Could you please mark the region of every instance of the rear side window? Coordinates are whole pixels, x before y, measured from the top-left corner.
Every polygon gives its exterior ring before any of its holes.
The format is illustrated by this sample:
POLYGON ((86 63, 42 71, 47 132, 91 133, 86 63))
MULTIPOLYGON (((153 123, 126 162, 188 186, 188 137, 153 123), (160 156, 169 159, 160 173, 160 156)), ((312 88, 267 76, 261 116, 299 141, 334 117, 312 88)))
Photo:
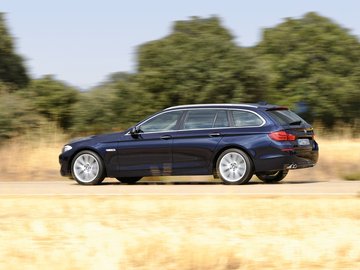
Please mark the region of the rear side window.
POLYGON ((188 112, 188 113, 184 123, 184 129, 203 129, 217 127, 228 127, 229 125, 226 112, 223 110, 192 110, 188 112))
POLYGON ((259 116, 254 113, 247 111, 242 111, 238 110, 236 111, 231 111, 231 112, 233 119, 235 128, 236 127, 252 127, 261 126, 264 122, 259 116))
POLYGON ((215 120, 213 128, 224 127, 229 127, 229 123, 226 111, 218 111, 215 120))
POLYGON ((299 125, 302 123, 306 123, 306 121, 304 120, 299 116, 293 112, 289 110, 270 110, 266 112, 276 121, 281 125, 299 125))

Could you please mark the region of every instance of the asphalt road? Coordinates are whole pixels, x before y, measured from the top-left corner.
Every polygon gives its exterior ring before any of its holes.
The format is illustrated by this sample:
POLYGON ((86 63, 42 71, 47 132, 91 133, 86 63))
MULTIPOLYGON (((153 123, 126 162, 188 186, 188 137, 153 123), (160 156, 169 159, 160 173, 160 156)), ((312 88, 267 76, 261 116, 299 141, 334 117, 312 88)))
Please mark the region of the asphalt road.
POLYGON ((360 181, 330 181, 326 182, 322 181, 285 181, 275 184, 266 184, 259 182, 251 182, 246 185, 224 185, 218 182, 200 181, 195 181, 189 182, 183 181, 175 182, 177 181, 167 182, 141 181, 134 185, 121 184, 120 182, 106 181, 102 185, 94 186, 86 186, 78 185, 75 181, 68 180, 64 181, 21 182, 0 182, 0 195, 103 195, 200 195, 270 195, 279 196, 308 195, 312 196, 321 195, 337 195, 360 196, 360 181))

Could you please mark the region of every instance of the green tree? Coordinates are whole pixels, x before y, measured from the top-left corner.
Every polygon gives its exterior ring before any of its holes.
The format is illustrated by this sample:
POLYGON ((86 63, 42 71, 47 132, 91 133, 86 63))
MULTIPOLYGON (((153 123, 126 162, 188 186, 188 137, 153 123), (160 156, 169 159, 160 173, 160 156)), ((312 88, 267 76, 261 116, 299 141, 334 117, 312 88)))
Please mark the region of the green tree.
MULTIPOLYGON (((24 66, 22 57, 14 52, 14 45, 13 39, 9 33, 5 20, 3 13, 0 13, 0 82, 11 83, 20 88, 26 86, 29 82, 29 78, 27 74, 25 66, 24 66)), ((17 88, 13 88, 14 90, 17 88)))
POLYGON ((235 101, 248 102, 260 100, 263 92, 259 91, 266 83, 266 78, 257 71, 258 65, 250 51, 240 48, 234 43, 232 35, 221 24, 217 16, 205 19, 194 17, 190 20, 176 22, 170 35, 162 39, 150 42, 140 46, 138 53, 138 72, 137 77, 138 87, 149 93, 153 101, 152 106, 157 109, 172 105, 191 103, 208 102, 214 103, 235 101))
POLYGON ((75 104, 74 109, 74 114, 72 130, 75 133, 81 133, 85 134, 90 133, 98 133, 112 130, 116 127, 114 121, 117 119, 113 110, 115 103, 115 99, 114 90, 110 88, 106 87, 99 87, 87 92, 83 92, 79 94, 79 101, 75 104))
POLYGON ((43 77, 43 78, 31 81, 30 85, 26 89, 22 91, 23 96, 31 101, 35 111, 44 116, 51 121, 57 122, 61 128, 68 129, 71 127, 74 114, 74 105, 78 100, 79 92, 75 89, 58 80, 55 80, 52 76, 48 75, 43 77))
POLYGON ((43 120, 33 109, 32 105, 30 104, 29 100, 25 99, 18 93, 12 93, 12 89, 7 85, 0 83, 0 143, 5 139, 24 134, 25 132, 33 130, 40 127, 43 120))
POLYGON ((126 128, 134 124, 139 121, 144 117, 155 112, 156 110, 153 105, 156 101, 151 93, 144 91, 142 87, 139 84, 137 78, 137 74, 128 74, 126 78, 124 77, 120 79, 113 81, 113 83, 108 86, 114 89, 115 97, 115 105, 114 110, 118 117, 119 125, 126 128))
POLYGON ((294 107, 300 101, 307 103, 310 109, 305 116, 311 121, 318 120, 329 126, 333 126, 337 121, 348 122, 354 124, 359 118, 360 98, 360 44, 358 38, 350 34, 348 30, 343 28, 329 19, 312 12, 299 19, 287 19, 276 27, 264 30, 263 39, 256 48, 256 52, 266 68, 269 75, 270 86, 267 92, 267 100, 294 107))
POLYGON ((125 129, 140 120, 146 115, 153 112, 148 93, 141 91, 135 79, 136 75, 122 72, 118 72, 110 75, 106 82, 87 92, 81 93, 79 101, 75 106, 75 114, 73 131, 76 132, 86 133, 116 131, 125 129))

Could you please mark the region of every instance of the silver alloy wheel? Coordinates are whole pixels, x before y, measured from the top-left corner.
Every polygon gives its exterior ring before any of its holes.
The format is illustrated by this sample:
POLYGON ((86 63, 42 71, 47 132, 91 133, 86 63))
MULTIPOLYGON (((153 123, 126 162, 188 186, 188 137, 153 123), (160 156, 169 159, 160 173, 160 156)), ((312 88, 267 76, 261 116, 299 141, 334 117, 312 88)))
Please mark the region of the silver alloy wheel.
POLYGON ((89 154, 83 154, 79 156, 78 156, 74 163, 73 167, 73 171, 75 175, 76 178, 80 181, 84 183, 88 183, 93 181, 98 176, 100 168, 99 167, 99 163, 98 161, 93 155, 89 154))
POLYGON ((240 154, 236 152, 230 152, 225 155, 221 158, 219 166, 219 170, 221 175, 226 181, 231 182, 236 182, 243 178, 247 170, 247 166, 244 157, 240 154))

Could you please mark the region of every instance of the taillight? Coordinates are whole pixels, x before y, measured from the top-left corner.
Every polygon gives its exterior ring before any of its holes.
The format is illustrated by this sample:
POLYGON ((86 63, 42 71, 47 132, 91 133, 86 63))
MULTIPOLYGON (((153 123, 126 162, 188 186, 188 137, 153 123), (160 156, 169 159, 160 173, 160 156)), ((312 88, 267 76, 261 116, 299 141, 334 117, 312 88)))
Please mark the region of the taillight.
POLYGON ((296 136, 292 134, 288 133, 285 131, 277 131, 269 134, 269 136, 272 140, 279 141, 292 141, 296 140, 296 136))

